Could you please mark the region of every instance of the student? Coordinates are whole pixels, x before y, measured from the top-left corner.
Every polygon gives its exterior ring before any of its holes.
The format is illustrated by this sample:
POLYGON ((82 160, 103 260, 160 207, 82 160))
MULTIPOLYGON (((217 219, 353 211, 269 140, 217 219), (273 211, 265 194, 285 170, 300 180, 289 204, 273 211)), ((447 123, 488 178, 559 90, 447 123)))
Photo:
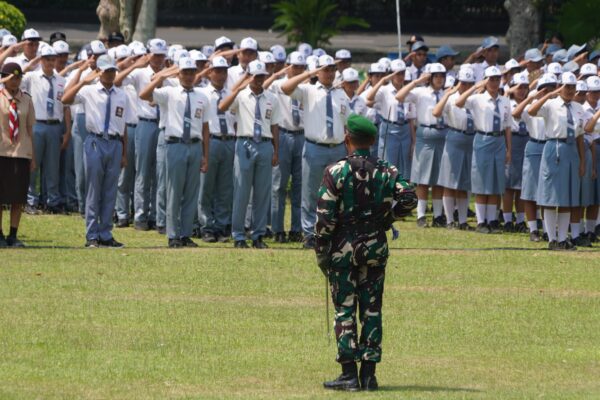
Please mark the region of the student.
POLYGON ((498 38, 491 36, 483 39, 481 47, 467 58, 464 63, 471 63, 475 73, 476 81, 479 82, 485 78, 485 70, 491 66, 498 66, 499 50, 498 38), (479 56, 483 58, 483 61, 478 61, 479 56))
POLYGON ((436 55, 437 62, 442 64, 445 68, 447 72, 447 76, 451 76, 455 79, 457 75, 455 71, 453 71, 456 63, 456 57, 461 53, 456 51, 449 46, 443 45, 438 48, 436 55))
POLYGON ((258 59, 258 44, 256 40, 250 37, 246 37, 240 43, 240 48, 237 54, 239 64, 230 67, 228 71, 228 79, 226 84, 226 88, 231 91, 235 88, 236 83, 239 83, 244 77, 247 71, 247 68, 250 62, 258 59))
MULTIPOLYGON (((598 213, 600 202, 600 164, 599 160, 600 154, 600 125, 596 124, 590 138, 591 140, 590 144, 592 157, 591 173, 593 178, 591 204, 587 207, 585 217, 585 230, 581 230, 586 232, 587 236, 591 243, 598 242, 598 236, 597 227, 598 213)), ((600 77, 587 77, 586 82, 588 89, 586 102, 583 107, 588 113, 593 114, 600 110, 600 77)))
POLYGON ((341 85, 343 90, 347 97, 348 102, 350 107, 350 112, 362 116, 366 116, 368 109, 365 100, 361 97, 357 95, 357 90, 359 86, 359 75, 358 71, 352 68, 347 68, 342 72, 342 76, 341 85))

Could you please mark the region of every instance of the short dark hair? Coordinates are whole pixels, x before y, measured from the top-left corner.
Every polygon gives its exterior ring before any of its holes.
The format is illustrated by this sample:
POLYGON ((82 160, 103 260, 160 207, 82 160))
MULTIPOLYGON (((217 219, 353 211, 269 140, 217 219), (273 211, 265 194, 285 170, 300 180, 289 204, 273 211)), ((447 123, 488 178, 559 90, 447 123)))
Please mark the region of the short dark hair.
POLYGON ((375 138, 371 136, 360 135, 356 135, 350 132, 346 129, 346 133, 348 136, 353 145, 360 148, 367 148, 371 146, 375 142, 375 138))

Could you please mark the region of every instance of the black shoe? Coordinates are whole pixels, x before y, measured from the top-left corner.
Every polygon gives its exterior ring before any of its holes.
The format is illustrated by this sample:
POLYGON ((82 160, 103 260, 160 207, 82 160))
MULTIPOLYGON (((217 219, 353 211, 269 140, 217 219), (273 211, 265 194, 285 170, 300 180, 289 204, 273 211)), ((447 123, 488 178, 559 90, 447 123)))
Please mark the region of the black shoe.
POLYGON ((229 240, 229 236, 227 235, 221 234, 223 233, 219 233, 216 235, 218 243, 227 243, 229 240))
POLYGON ((504 225, 503 229, 505 233, 515 232, 515 227, 513 223, 514 222, 506 222, 504 225))
POLYGON ((6 237, 6 243, 8 247, 18 248, 22 248, 26 245, 15 236, 10 236, 6 237))
POLYGON ((428 226, 427 222, 426 217, 422 217, 418 218, 416 223, 418 228, 427 228, 428 226))
POLYGON ((148 222, 135 222, 134 224, 134 228, 135 230, 144 231, 149 231, 150 229, 148 222))
POLYGON ((521 233, 526 233, 528 230, 528 228, 524 221, 519 223, 515 224, 514 228, 514 232, 521 233))
POLYGON ((5 239, 4 235, 0 235, 0 248, 4 248, 8 247, 8 245, 6 241, 6 237, 5 239))
POLYGON ((99 242, 98 240, 87 240, 85 246, 87 248, 98 248, 100 247, 99 242))
POLYGON ((252 243, 252 247, 258 249, 265 249, 269 247, 263 242, 262 237, 257 240, 253 240, 252 243))
POLYGON ((558 242, 555 240, 551 241, 550 241, 548 245, 548 250, 552 251, 557 250, 558 250, 558 242))
POLYGON ((129 221, 126 219, 119 219, 116 224, 116 227, 119 228, 125 228, 129 226, 129 221))
POLYGON ((453 215, 453 221, 458 223, 459 216, 458 211, 459 210, 454 210, 453 215))
POLYGON ((497 219, 500 223, 509 222, 504 220, 504 214, 502 210, 503 209, 498 209, 498 212, 497 219))
POLYGON ((290 231, 288 234, 288 241, 291 242, 302 242, 303 240, 303 236, 301 232, 296 232, 290 231))
POLYGON ((545 241, 549 241, 549 238, 547 232, 543 232, 542 236, 542 240, 545 241))
POLYGON ((492 221, 488 223, 488 228, 489 226, 490 233, 495 234, 502 233, 502 229, 500 225, 499 221, 495 220, 497 221, 492 221))
POLYGON ((446 227, 449 230, 453 230, 458 228, 458 226, 456 222, 451 222, 447 224, 446 227))
POLYGON ((469 208, 468 207, 467 213, 467 217, 470 218, 474 218, 476 217, 476 213, 469 208))
POLYGON ((202 238, 202 232, 201 228, 197 227, 199 228, 194 228, 192 232, 192 237, 197 238, 202 238))
POLYGON ((62 206, 48 206, 46 210, 47 213, 50 214, 64 214, 64 210, 62 206))
POLYGON ((556 250, 567 251, 573 251, 577 250, 577 247, 571 242, 567 240, 558 243, 556 250))
POLYGON ((362 361, 360 371, 360 381, 362 390, 367 391, 375 391, 378 389, 378 385, 377 380, 375 375, 376 363, 371 361, 362 361))
POLYGON ((447 226, 447 224, 445 216, 441 215, 439 216, 434 218, 432 223, 432 227, 437 228, 442 228, 447 226))
POLYGON ((157 221, 148 221, 148 223, 147 223, 150 230, 155 229, 157 227, 156 222, 157 221))
POLYGON ((114 238, 112 238, 106 241, 100 240, 99 241, 100 247, 116 248, 120 248, 124 247, 124 244, 121 243, 116 241, 114 238))
POLYGON ((476 228, 476 232, 478 233, 485 234, 489 234, 490 232, 490 230, 487 224, 483 223, 479 223, 476 228))
POLYGON ((594 233, 598 236, 600 237, 600 225, 596 225, 595 230, 595 232, 594 233))
POLYGON ((273 238, 273 233, 270 228, 266 228, 265 235, 264 233, 263 238, 269 239, 273 238))
POLYGON ((30 215, 38 215, 40 214, 39 210, 35 207, 28 204, 24 206, 24 212, 30 215))
POLYGON ((314 236, 308 236, 310 237, 305 237, 303 241, 303 248, 306 249, 314 249, 315 247, 315 240, 314 236))
POLYGON ((543 220, 539 219, 537 219, 536 218, 537 228, 539 231, 543 230, 543 220))
POLYGON ((202 240, 207 243, 214 243, 218 240, 217 239, 213 233, 207 231, 202 234, 202 240))
POLYGON ((540 234, 538 230, 537 230, 530 232, 530 241, 533 242, 540 242, 541 240, 540 234))
POLYGON ((196 248, 199 246, 194 242, 188 237, 182 237, 180 240, 184 247, 196 248))
POLYGON ((594 243, 598 242, 598 236, 593 232, 588 232, 588 238, 590 242, 590 243, 594 243))
POLYGON ((184 247, 184 245, 180 239, 168 239, 168 247, 171 248, 180 248, 184 247))
POLYGON ((240 241, 235 241, 234 246, 234 248, 249 248, 249 247, 245 240, 238 240, 240 241))
POLYGON ((285 232, 279 232, 275 234, 275 242, 280 243, 286 243, 288 242, 288 238, 287 240, 286 236, 285 232))
POLYGON ((459 230, 468 231, 474 231, 475 229, 467 223, 466 222, 459 225, 458 224, 458 228, 459 230))
POLYGON ((357 368, 356 363, 353 362, 342 364, 342 374, 336 379, 332 381, 328 381, 323 383, 324 388, 333 390, 354 391, 359 391, 360 389, 357 368))
POLYGON ((166 233, 166 227, 164 226, 157 226, 156 229, 157 233, 161 235, 165 235, 166 233))
POLYGON ((574 246, 583 247, 592 247, 592 245, 587 236, 581 235, 578 236, 578 237, 571 240, 571 242, 574 246))

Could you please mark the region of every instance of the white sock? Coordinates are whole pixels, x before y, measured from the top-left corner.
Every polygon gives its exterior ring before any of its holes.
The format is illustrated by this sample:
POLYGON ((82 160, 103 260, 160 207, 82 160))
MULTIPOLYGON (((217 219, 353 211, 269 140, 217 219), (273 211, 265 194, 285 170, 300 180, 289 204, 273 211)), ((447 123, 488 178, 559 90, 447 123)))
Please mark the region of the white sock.
POLYGON ((459 221, 459 225, 467 222, 469 199, 467 198, 459 198, 457 200, 459 221))
POLYGON ((552 209, 544 209, 544 223, 546 231, 548 235, 549 241, 556 241, 556 232, 557 218, 558 214, 556 210, 552 209))
POLYGON ((560 242, 564 241, 567 239, 567 235, 570 222, 570 212, 566 212, 568 213, 558 213, 558 236, 557 240, 560 242))
POLYGON ((595 231, 596 221, 594 220, 586 220, 586 231, 589 232, 593 232, 595 231))
POLYGON ((478 224, 485 223, 486 213, 486 204, 475 203, 476 214, 477 222, 478 224))
MULTIPOLYGON (((433 210, 433 214, 434 218, 436 218, 442 215, 443 211, 443 200, 441 199, 432 199, 433 210)), ((454 220, 449 218, 448 222, 452 222, 454 220)))
POLYGON ((427 200, 418 200, 417 209, 417 218, 425 217, 426 212, 427 208, 427 200))
MULTIPOLYGON (((455 206, 455 197, 443 196, 442 200, 445 213, 447 221, 447 223, 450 223, 454 221, 453 217, 455 206)), ((434 208, 435 206, 435 201, 437 200, 434 200, 434 208)))
MULTIPOLYGON (((487 204, 486 211, 486 217, 488 224, 493 221, 495 221, 498 219, 497 214, 497 205, 493 204, 487 204)), ((511 220, 513 219, 508 219, 511 220)))
POLYGON ((514 221, 513 220, 512 217, 512 213, 510 212, 503 212, 504 221, 505 223, 514 221))
POLYGON ((525 213, 517 213, 516 218, 516 224, 524 222, 525 218, 525 213))
POLYGON ((530 232, 533 232, 537 230, 537 221, 533 220, 535 221, 528 221, 527 224, 529 228, 530 232))
MULTIPOLYGON (((571 235, 573 239, 579 237, 580 233, 580 223, 572 223, 570 224, 571 228, 571 235)), ((559 214, 559 218, 560 216, 562 214, 559 214)))

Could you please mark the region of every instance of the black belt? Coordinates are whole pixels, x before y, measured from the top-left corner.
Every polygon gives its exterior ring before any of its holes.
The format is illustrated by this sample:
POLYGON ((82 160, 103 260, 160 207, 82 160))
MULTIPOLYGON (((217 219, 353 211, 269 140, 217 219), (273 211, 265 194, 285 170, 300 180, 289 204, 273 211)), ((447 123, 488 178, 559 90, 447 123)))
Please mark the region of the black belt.
MULTIPOLYGON (((109 140, 121 140, 121 137, 118 135, 107 135, 109 140)), ((89 132, 90 134, 100 138, 104 138, 104 134, 97 133, 93 132, 89 132)))
MULTIPOLYGON (((238 136, 237 138, 236 136, 236 140, 246 140, 256 142, 253 137, 243 136, 238 136)), ((259 140, 259 142, 271 142, 272 139, 271 138, 261 137, 259 140)))
POLYGON ((182 138, 174 137, 168 137, 170 138, 165 138, 165 142, 168 144, 180 143, 187 144, 191 144, 200 142, 201 139, 197 138, 190 138, 188 143, 185 142, 182 138))
POLYGON ((132 128, 138 127, 137 126, 137 124, 129 123, 127 123, 126 126, 132 128))
POLYGON ((403 123, 394 122, 386 119, 384 118, 382 118, 383 121, 389 124, 391 124, 399 126, 403 126, 407 124, 409 122, 405 120, 403 123))
POLYGON ((310 143, 316 145, 324 147, 331 148, 336 147, 342 144, 343 143, 336 143, 338 144, 332 143, 320 143, 306 138, 305 140, 310 143))
POLYGON ((138 119, 141 121, 156 123, 158 122, 158 119, 152 119, 140 117, 138 119))
POLYGON ((36 118, 36 123, 40 123, 48 125, 57 125, 61 123, 61 121, 59 120, 37 120, 36 118))
POLYGON ((567 139, 565 138, 554 138, 550 139, 547 139, 547 141, 554 141, 563 143, 567 143, 567 139))
POLYGON ((516 136, 525 137, 530 135, 528 133, 522 134, 521 134, 517 131, 513 131, 511 132, 513 136, 516 136))
POLYGON ((469 133, 465 130, 459 130, 452 128, 450 129, 452 129, 459 133, 460 133, 467 136, 474 136, 475 134, 475 132, 469 133))
POLYGON ((530 137, 529 140, 530 141, 537 144, 545 144, 546 142, 546 140, 541 140, 535 139, 530 137))
POLYGON ((476 131, 476 133, 482 135, 486 136, 499 137, 504 135, 504 132, 490 132, 476 131))
POLYGON ((222 135, 210 134, 210 137, 217 140, 224 141, 234 140, 235 138, 235 136, 227 135, 222 135))
POLYGON ((285 129, 280 127, 280 132, 286 133, 294 135, 300 135, 304 134, 304 130, 303 129, 297 130, 294 131, 285 129))
POLYGON ((430 128, 440 130, 446 129, 449 126, 443 125, 439 125, 441 126, 435 125, 430 125, 420 124, 420 126, 426 128, 430 128))

